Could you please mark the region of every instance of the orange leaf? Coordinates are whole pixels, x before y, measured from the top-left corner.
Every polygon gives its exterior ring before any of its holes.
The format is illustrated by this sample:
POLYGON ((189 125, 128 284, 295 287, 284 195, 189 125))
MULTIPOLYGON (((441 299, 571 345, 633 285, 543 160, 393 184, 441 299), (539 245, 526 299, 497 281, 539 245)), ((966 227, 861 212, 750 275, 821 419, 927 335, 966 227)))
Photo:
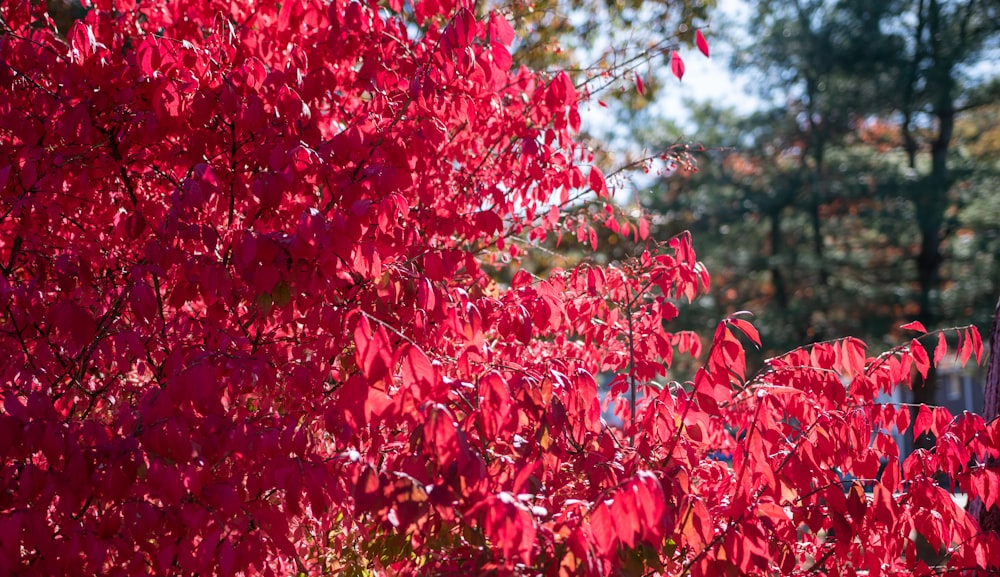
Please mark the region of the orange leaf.
POLYGON ((700 551, 713 537, 713 528, 711 516, 703 502, 699 499, 695 498, 691 504, 682 532, 685 543, 695 551, 700 551))

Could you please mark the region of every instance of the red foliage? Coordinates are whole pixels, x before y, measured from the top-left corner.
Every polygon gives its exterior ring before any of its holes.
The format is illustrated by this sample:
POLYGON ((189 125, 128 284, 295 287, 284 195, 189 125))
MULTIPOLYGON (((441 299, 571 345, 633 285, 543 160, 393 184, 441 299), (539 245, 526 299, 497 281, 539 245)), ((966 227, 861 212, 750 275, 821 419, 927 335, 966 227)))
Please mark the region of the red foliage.
MULTIPOLYGON (((514 238, 538 239, 560 227, 569 196, 588 188, 607 199, 604 177, 572 135, 579 127, 576 90, 566 73, 547 76, 511 66, 512 29, 501 15, 478 21, 465 1, 319 2, 260 3, 202 0, 165 5, 99 0, 62 40, 37 2, 0 0, 0 371, 0 574, 313 574, 368 570, 378 573, 685 574, 930 574, 907 537, 913 529, 947 550, 949 568, 996 570, 1000 543, 977 527, 934 480, 942 472, 991 507, 1000 497, 998 471, 977 465, 1000 448, 998 425, 936 409, 919 412, 913 427, 936 434, 936 448, 915 452, 901 464, 890 431, 909 427, 909 410, 873 401, 931 362, 921 341, 873 358, 856 339, 813 345, 770 360, 761 374, 747 376, 742 338, 760 344, 752 324, 735 317, 722 323, 694 383, 659 387, 675 350, 699 354, 696 336, 666 331, 680 301, 694 297, 709 281, 685 234, 621 267, 584 265, 539 279, 520 272, 501 290, 482 271, 516 252, 514 238), (645 393, 621 432, 602 423, 595 374, 614 373, 613 394, 639 385, 645 393)), ((962 331, 961 357, 983 352, 977 332, 962 331)), ((591 223, 579 220, 577 235, 597 242, 591 223)))

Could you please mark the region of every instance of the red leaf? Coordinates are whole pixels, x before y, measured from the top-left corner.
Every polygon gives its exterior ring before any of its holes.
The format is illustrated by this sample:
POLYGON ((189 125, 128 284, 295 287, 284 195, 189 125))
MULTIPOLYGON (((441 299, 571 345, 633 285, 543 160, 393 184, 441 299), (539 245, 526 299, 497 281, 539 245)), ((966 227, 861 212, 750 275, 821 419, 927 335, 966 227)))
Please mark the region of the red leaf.
POLYGON ((286 3, 282 3, 278 17, 278 25, 279 29, 284 30, 289 27, 293 9, 292 5, 293 3, 290 2, 286 3))
POLYGON ((897 491, 900 483, 900 467, 898 461, 892 458, 886 465, 881 477, 881 482, 890 493, 897 491))
POLYGON ((503 45, 499 43, 494 43, 491 48, 491 55, 492 53, 494 63, 498 71, 503 72, 509 71, 513 62, 512 57, 508 49, 503 45))
MULTIPOLYGON (((126 232, 129 236, 130 239, 137 239, 145 229, 147 224, 144 217, 141 213, 136 212, 129 215, 126 220, 126 232)), ((0 189, 3 189, 3 179, 0 177, 0 189)))
POLYGON ((970 327, 969 334, 972 338, 974 351, 977 363, 981 363, 984 352, 983 342, 980 333, 976 327, 970 327))
POLYGON ((900 326, 901 329, 914 331, 922 333, 927 333, 927 329, 925 327, 920 321, 913 321, 906 324, 900 326))
POLYGON ((1000 473, 994 470, 984 469, 980 474, 983 478, 983 500, 985 508, 989 509, 1000 500, 1000 473))
POLYGON ((378 330, 373 331, 367 317, 361 317, 355 329, 354 335, 356 363, 364 375, 373 381, 378 381, 384 378, 388 372, 391 359, 388 337, 383 326, 379 326, 378 330))
POLYGON ((850 515, 854 523, 858 524, 863 517, 867 509, 867 501, 863 487, 859 482, 853 482, 847 498, 846 510, 850 515))
POLYGON ((701 499, 695 498, 691 501, 690 508, 686 514, 686 521, 682 529, 682 535, 684 540, 684 544, 690 547, 696 552, 701 550, 713 538, 713 525, 711 516, 701 499))
POLYGON ((966 331, 963 336, 961 346, 960 359, 963 366, 967 364, 973 353, 973 342, 969 331, 966 331))
POLYGON ((705 57, 710 57, 710 52, 708 44, 701 30, 696 30, 696 44, 699 50, 703 53, 705 57))
POLYGON ((97 326, 95 320, 88 310, 70 301, 64 301, 53 308, 58 311, 56 321, 64 334, 68 334, 76 344, 82 347, 90 344, 96 334, 97 326))
POLYGON ((355 503, 359 511, 364 512, 372 512, 384 505, 384 497, 380 487, 378 475, 370 465, 365 467, 356 484, 354 490, 354 497, 355 503))
POLYGON ((502 493, 494 499, 487 510, 484 525, 484 531, 494 543, 498 544, 507 562, 511 563, 516 560, 520 561, 527 565, 531 564, 532 555, 536 534, 534 521, 530 513, 522 506, 518 504, 515 497, 508 493, 502 493))
POLYGON ((678 53, 674 51, 671 58, 671 70, 674 75, 680 80, 682 80, 685 70, 685 66, 683 61, 678 53))
POLYGON ((866 358, 865 350, 866 346, 864 342, 854 338, 848 338, 841 342, 841 348, 843 352, 843 361, 845 370, 850 374, 857 375, 864 373, 866 358))
POLYGON ((599 198, 608 198, 608 190, 605 178, 601 170, 595 166, 592 166, 588 178, 588 184, 591 190, 596 193, 599 198))
MULTIPOLYGON (((934 416, 934 424, 931 431, 935 434, 939 434, 947 430, 955 418, 946 407, 940 406, 932 409, 932 413, 934 416)), ((969 460, 964 458, 963 462, 969 460)))
POLYGON ((662 538, 663 530, 662 519, 666 509, 662 487, 658 479, 652 473, 642 473, 629 484, 636 493, 636 502, 641 518, 641 527, 644 533, 644 538, 655 540, 662 538))
POLYGON ((934 366, 937 366, 947 353, 947 342, 945 337, 943 333, 939 333, 938 343, 935 349, 933 362, 934 366))
POLYGON ((634 547, 636 535, 641 532, 640 520, 635 498, 635 492, 629 490, 617 491, 611 506, 612 520, 618 538, 629 548, 634 547))
POLYGON ((228 577, 234 574, 236 562, 236 556, 234 547, 229 539, 224 539, 219 548, 219 572, 221 577, 228 577))
POLYGON ((728 322, 729 325, 739 329, 742 332, 755 344, 758 349, 761 348, 761 342, 759 333, 753 325, 747 321, 742 319, 730 319, 728 322))
POLYGON ((902 434, 907 430, 911 423, 911 415, 908 407, 902 406, 904 407, 897 407, 895 418, 895 425, 898 433, 902 434))
POLYGON ((510 46, 515 37, 515 32, 513 28, 506 18, 506 17, 498 13, 494 13, 491 17, 489 25, 490 37, 506 46, 510 46))
POLYGON ((760 392, 766 392, 766 394, 775 394, 779 395, 786 394, 803 394, 804 391, 793 387, 777 385, 771 385, 769 386, 764 386, 757 390, 760 392))
POLYGON ((927 405, 920 405, 917 416, 914 422, 914 438, 918 437, 925 432, 932 430, 934 421, 933 414, 927 405))
POLYGON ((518 473, 515 479, 511 490, 515 494, 519 494, 525 491, 525 487, 529 480, 536 472, 540 465, 539 461, 535 461, 525 465, 518 473))
POLYGON ((76 55, 77 55, 82 62, 97 51, 97 43, 93 29, 82 22, 78 20, 73 25, 67 34, 67 38, 76 55))
POLYGON ((130 293, 130 306, 134 315, 139 319, 147 323, 154 319, 158 309, 158 302, 154 290, 148 283, 143 280, 138 280, 132 287, 130 293))
POLYGON ((454 418, 448 409, 441 405, 433 405, 430 410, 423 428, 425 442, 430 453, 441 467, 446 467, 457 459, 460 449, 458 434, 454 418))
POLYGON ((560 219, 561 215, 560 209, 558 205, 552 205, 549 209, 547 217, 548 223, 554 227, 558 224, 560 219))
POLYGON ((577 377, 575 381, 578 397, 584 407, 583 416, 585 425, 590 432, 598 434, 601 430, 601 422, 600 403, 597 391, 597 383, 593 376, 588 372, 583 369, 578 369, 577 377))
POLYGON ((418 347, 413 345, 407 345, 402 356, 401 365, 401 373, 404 385, 415 385, 422 390, 427 390, 426 387, 431 386, 436 379, 435 372, 429 360, 422 350, 418 347))
POLYGON ((492 372, 480 378, 479 386, 480 404, 480 413, 486 435, 493 439, 506 424, 511 405, 510 394, 504 381, 498 374, 492 372))
POLYGON ((876 483, 873 490, 871 513, 876 521, 890 528, 894 526, 896 518, 896 508, 895 503, 892 498, 892 492, 886 486, 881 483, 876 483))
POLYGON ((915 339, 912 339, 910 347, 910 351, 915 364, 922 377, 926 379, 930 366, 930 361, 926 351, 922 344, 915 339))
POLYGON ((635 73, 636 86, 637 90, 640 95, 644 95, 644 86, 642 78, 638 73, 635 73))
POLYGON ((296 556, 296 549, 289 539, 289 518, 284 514, 276 509, 266 508, 260 508, 255 511, 254 516, 259 522, 261 527, 278 550, 284 555, 291 557, 296 556))
POLYGON ((618 538, 615 529, 611 512, 605 504, 601 503, 597 507, 590 515, 590 526, 594 537, 594 541, 599 553, 605 556, 614 551, 617 545, 618 538))

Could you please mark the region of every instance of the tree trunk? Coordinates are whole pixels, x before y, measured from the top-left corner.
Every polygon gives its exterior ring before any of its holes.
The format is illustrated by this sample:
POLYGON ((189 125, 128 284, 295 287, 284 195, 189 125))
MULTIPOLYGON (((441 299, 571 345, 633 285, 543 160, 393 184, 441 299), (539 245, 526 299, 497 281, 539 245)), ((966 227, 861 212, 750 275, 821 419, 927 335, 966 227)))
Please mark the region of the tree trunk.
MULTIPOLYGON (((918 184, 916 201, 917 217, 921 241, 921 248, 917 260, 918 285, 920 290, 918 319, 927 327, 934 327, 941 317, 940 300, 942 255, 941 246, 947 233, 944 221, 948 206, 948 195, 952 182, 948 164, 948 154, 954 130, 955 116, 955 63, 953 53, 942 45, 942 8, 937 0, 929 0, 927 22, 930 43, 928 55, 932 64, 928 74, 934 88, 933 109, 937 122, 937 134, 931 145, 931 173, 918 184)), ((932 366, 926 378, 922 380, 918 377, 913 388, 914 402, 918 404, 936 404, 937 372, 932 366)), ((929 439, 915 440, 915 447, 925 447, 929 439)))
MULTIPOLYGON (((984 405, 982 416, 987 422, 997 419, 1000 414, 1000 299, 998 299, 997 305, 994 315, 990 335, 990 350, 988 358, 984 405)), ((970 501, 969 512, 977 520, 984 531, 1000 532, 1000 508, 996 504, 987 510, 980 499, 970 501)), ((996 459, 991 459, 984 465, 989 466, 996 466, 996 459)))

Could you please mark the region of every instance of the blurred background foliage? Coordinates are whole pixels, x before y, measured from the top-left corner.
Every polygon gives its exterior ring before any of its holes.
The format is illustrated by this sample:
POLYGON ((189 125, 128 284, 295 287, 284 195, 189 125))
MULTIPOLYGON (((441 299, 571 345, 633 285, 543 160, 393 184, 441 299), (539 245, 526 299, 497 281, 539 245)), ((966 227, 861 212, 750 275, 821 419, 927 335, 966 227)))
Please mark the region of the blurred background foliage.
MULTIPOLYGON (((704 147, 695 172, 678 168, 634 179, 635 193, 621 204, 622 213, 651 220, 652 239, 661 240, 690 229, 699 255, 713 275, 712 294, 684 308, 676 326, 708 335, 720 318, 739 310, 754 311, 767 348, 758 359, 808 343, 854 334, 881 350, 915 335, 899 332, 898 325, 918 319, 931 329, 973 323, 987 333, 1000 287, 1000 0, 763 0, 746 3, 749 18, 741 25, 712 31, 715 45, 727 37, 733 75, 749 79, 763 105, 749 112, 706 103, 689 103, 690 122, 686 126, 633 105, 612 112, 616 123, 626 124, 638 150, 668 150, 686 133, 704 147)), ((551 251, 532 252, 525 266, 540 271, 569 263, 582 256, 569 233, 551 251)), ((605 230, 597 260, 615 261, 640 252, 643 244, 605 230)), ((594 28, 575 29, 571 18, 548 40, 578 49, 588 43, 594 28)), ((715 12, 696 12, 688 3, 675 9, 680 20, 656 22, 689 30, 715 12)), ((624 18, 612 34, 624 37, 653 31, 624 18)), ((934 398, 934 374, 915 390, 917 403, 934 398)), ((655 104, 656 94, 647 92, 643 101, 655 104)))
POLYGON ((707 25, 718 0, 489 0, 476 4, 481 13, 498 10, 508 16, 519 34, 514 46, 517 63, 541 70, 555 68, 587 73, 613 72, 629 62, 636 64, 668 55, 665 51, 684 45, 694 45, 696 30, 707 25))

